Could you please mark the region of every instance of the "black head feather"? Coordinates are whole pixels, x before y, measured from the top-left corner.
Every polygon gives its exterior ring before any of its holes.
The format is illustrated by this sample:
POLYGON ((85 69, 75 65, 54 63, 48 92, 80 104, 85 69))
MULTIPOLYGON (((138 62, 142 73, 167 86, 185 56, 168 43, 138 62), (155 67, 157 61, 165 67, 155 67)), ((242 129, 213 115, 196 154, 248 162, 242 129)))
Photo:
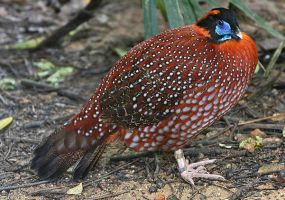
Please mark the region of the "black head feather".
POLYGON ((210 12, 200 19, 197 23, 198 26, 207 30, 208 30, 212 40, 215 42, 221 42, 221 40, 219 40, 223 37, 221 35, 217 34, 216 30, 216 26, 217 26, 219 22, 223 21, 228 23, 229 24, 233 34, 233 39, 239 40, 240 38, 236 36, 235 38, 235 34, 237 34, 240 32, 239 28, 239 24, 235 14, 232 10, 224 8, 215 8, 210 11, 210 12))

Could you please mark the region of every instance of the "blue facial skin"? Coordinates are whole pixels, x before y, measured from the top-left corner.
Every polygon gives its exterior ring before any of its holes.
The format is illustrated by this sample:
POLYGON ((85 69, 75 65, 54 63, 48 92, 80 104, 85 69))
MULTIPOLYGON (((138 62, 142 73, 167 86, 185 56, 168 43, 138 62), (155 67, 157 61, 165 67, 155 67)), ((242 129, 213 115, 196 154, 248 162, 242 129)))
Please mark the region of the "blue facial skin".
POLYGON ((217 33, 220 37, 221 35, 220 39, 217 40, 221 42, 231 39, 233 39, 232 34, 233 34, 232 31, 231 26, 226 22, 222 20, 220 20, 216 26, 215 29, 216 35, 217 33))

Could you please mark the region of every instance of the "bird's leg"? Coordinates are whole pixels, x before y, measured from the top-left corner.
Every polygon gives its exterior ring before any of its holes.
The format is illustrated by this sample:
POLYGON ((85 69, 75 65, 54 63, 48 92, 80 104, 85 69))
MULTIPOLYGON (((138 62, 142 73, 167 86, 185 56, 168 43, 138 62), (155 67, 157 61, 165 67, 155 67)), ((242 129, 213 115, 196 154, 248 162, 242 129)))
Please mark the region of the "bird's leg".
POLYGON ((154 154, 155 158, 155 167, 154 176, 154 180, 157 180, 158 178, 159 173, 160 169, 160 166, 159 157, 158 153, 156 153, 154 154))
POLYGON ((148 160, 150 159, 146 158, 145 159, 146 169, 148 180, 151 182, 156 182, 158 180, 159 170, 160 172, 159 159, 159 155, 156 151, 154 154, 155 170, 153 173, 153 175, 150 171, 150 166, 148 160))
POLYGON ((193 178, 202 178, 216 180, 224 180, 224 177, 220 176, 221 175, 210 174, 207 172, 205 167, 203 166, 209 164, 216 162, 215 161, 215 159, 211 160, 206 160, 195 163, 189 164, 189 163, 188 159, 187 161, 182 150, 180 149, 176 151, 175 152, 175 157, 177 161, 178 165, 178 168, 182 178, 187 182, 194 186, 194 183, 193 178))

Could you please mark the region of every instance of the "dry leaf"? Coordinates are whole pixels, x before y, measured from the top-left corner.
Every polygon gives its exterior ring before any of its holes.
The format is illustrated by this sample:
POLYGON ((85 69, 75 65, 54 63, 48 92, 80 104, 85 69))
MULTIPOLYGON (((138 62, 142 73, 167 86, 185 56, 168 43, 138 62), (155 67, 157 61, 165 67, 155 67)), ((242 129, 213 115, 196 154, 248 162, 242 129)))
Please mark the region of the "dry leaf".
POLYGON ((80 184, 79 184, 76 186, 72 188, 67 191, 67 194, 77 195, 81 194, 83 190, 83 186, 81 182, 80 184))
POLYGON ((259 174, 262 175, 271 173, 276 172, 283 171, 285 170, 285 166, 284 164, 276 163, 272 163, 274 164, 269 164, 261 166, 258 171, 259 174))
POLYGON ((258 137, 265 138, 266 136, 266 134, 262 131, 260 129, 256 129, 250 132, 250 136, 253 137, 260 136, 258 137))
POLYGON ((274 121, 280 121, 285 120, 285 113, 277 113, 273 114, 273 115, 271 119, 274 121))
POLYGON ((154 198, 154 200, 165 200, 166 199, 164 194, 161 193, 157 194, 154 198))

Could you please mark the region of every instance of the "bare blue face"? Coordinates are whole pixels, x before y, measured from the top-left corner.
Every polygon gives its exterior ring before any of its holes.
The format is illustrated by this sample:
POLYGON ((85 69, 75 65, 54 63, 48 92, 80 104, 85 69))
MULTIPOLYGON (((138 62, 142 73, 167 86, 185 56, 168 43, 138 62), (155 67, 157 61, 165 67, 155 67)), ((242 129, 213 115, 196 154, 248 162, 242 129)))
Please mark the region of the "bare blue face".
POLYGON ((234 32, 231 27, 230 24, 223 20, 219 20, 217 24, 216 23, 215 32, 219 37, 218 41, 221 42, 232 39, 236 39, 240 37, 235 33, 234 32))

